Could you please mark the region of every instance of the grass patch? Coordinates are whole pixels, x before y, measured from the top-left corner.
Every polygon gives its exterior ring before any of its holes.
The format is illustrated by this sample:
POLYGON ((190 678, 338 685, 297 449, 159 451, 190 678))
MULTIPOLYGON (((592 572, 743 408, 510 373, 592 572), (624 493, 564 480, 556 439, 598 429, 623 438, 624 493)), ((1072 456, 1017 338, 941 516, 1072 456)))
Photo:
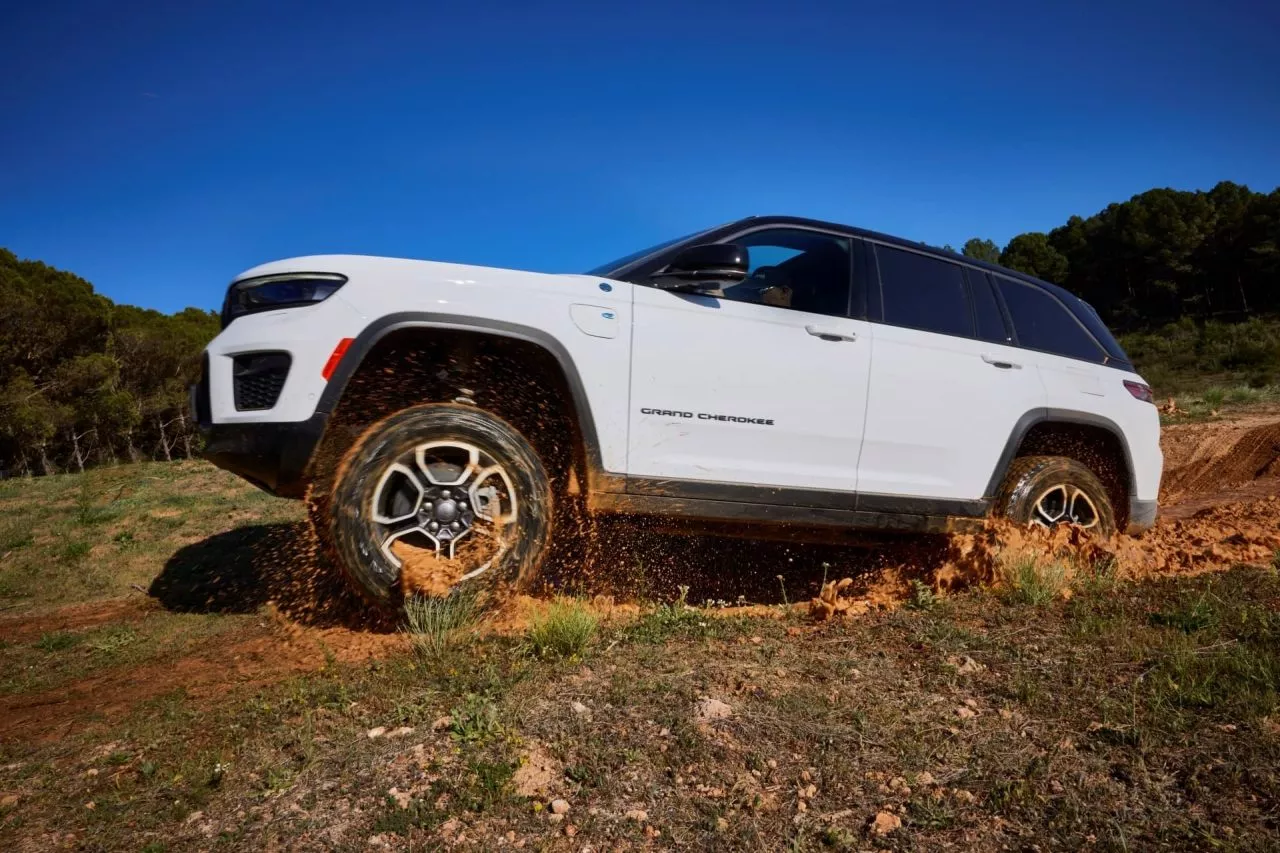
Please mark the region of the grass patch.
POLYGON ((1062 596, 1070 584, 1068 566, 1061 560, 1045 558, 1032 554, 1022 554, 1006 559, 1002 558, 1000 562, 1000 579, 1007 591, 1007 595, 1013 602, 1039 606, 1043 606, 1062 596))
POLYGON ((85 638, 82 634, 63 631, 43 633, 40 639, 35 645, 40 650, 53 653, 67 650, 80 644, 85 638))
POLYGON ((526 633, 525 642, 531 653, 540 658, 571 658, 581 654, 596 634, 599 618, 580 602, 572 599, 558 598, 549 605, 545 611, 532 619, 526 633))
POLYGON ((30 530, 26 530, 15 528, 10 528, 0 535, 0 552, 7 552, 27 547, 33 544, 35 540, 34 535, 30 530))
POLYGON ((67 543, 56 552, 59 559, 70 561, 78 561, 88 555, 92 548, 92 543, 85 541, 73 541, 67 543))
POLYGON ((1209 628, 1215 623, 1216 614, 1204 593, 1193 602, 1185 602, 1181 606, 1168 610, 1154 612, 1150 614, 1149 621, 1152 626, 1173 628, 1189 634, 1209 628))
POLYGON ((461 589, 443 597, 413 595, 406 599, 404 607, 406 624, 405 629, 409 635, 412 646, 417 653, 429 659, 437 659, 454 645, 461 631, 475 624, 480 614, 475 593, 461 589))

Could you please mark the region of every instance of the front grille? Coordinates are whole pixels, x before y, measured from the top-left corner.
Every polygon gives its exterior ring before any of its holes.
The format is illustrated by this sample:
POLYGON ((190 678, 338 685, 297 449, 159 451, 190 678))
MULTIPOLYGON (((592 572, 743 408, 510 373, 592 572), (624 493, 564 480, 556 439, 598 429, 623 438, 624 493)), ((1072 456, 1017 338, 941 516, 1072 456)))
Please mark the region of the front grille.
POLYGON ((278 400, 290 368, 291 358, 287 352, 268 352, 238 355, 233 359, 233 391, 235 408, 239 411, 265 410, 273 408, 278 400))

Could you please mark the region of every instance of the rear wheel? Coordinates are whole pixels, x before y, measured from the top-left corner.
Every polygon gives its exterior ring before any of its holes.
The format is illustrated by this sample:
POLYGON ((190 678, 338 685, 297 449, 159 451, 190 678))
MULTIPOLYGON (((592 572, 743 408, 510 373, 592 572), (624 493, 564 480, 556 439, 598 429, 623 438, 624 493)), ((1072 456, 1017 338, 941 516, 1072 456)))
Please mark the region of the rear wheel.
POLYGON ((550 541, 553 511, 551 488, 543 463, 529 442, 510 424, 487 411, 460 405, 432 404, 404 409, 367 428, 338 467, 328 499, 315 505, 324 516, 314 520, 350 583, 368 600, 385 609, 398 609, 407 593, 444 596, 465 586, 487 596, 526 588, 534 576, 550 541))
POLYGON ((1007 475, 999 497, 997 511, 1017 522, 1050 528, 1062 525, 1069 525, 1093 531, 1103 536, 1110 536, 1116 532, 1115 512, 1106 488, 1092 470, 1074 459, 1054 456, 1030 456, 1015 459, 1007 475))

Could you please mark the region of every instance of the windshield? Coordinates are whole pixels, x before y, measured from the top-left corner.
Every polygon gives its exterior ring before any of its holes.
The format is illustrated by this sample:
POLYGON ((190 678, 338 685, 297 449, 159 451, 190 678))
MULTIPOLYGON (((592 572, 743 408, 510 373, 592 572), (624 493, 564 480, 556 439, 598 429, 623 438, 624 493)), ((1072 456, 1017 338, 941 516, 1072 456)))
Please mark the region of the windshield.
POLYGON ((583 274, 587 275, 607 277, 644 258, 680 243, 687 241, 712 229, 706 229, 663 242, 639 251, 635 252, 588 270, 583 274))

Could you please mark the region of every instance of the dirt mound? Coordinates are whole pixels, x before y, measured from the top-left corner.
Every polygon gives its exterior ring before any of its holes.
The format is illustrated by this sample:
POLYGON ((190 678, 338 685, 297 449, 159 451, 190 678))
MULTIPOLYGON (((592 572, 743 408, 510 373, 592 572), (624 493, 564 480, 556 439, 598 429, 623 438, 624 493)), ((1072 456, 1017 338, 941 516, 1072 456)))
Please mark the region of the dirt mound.
POLYGON ((1246 418, 1234 421, 1179 425, 1166 428, 1162 436, 1162 446, 1165 456, 1165 470, 1160 497, 1162 505, 1170 508, 1185 500, 1209 493, 1224 492, 1260 480, 1280 477, 1280 418, 1271 415, 1246 418))

